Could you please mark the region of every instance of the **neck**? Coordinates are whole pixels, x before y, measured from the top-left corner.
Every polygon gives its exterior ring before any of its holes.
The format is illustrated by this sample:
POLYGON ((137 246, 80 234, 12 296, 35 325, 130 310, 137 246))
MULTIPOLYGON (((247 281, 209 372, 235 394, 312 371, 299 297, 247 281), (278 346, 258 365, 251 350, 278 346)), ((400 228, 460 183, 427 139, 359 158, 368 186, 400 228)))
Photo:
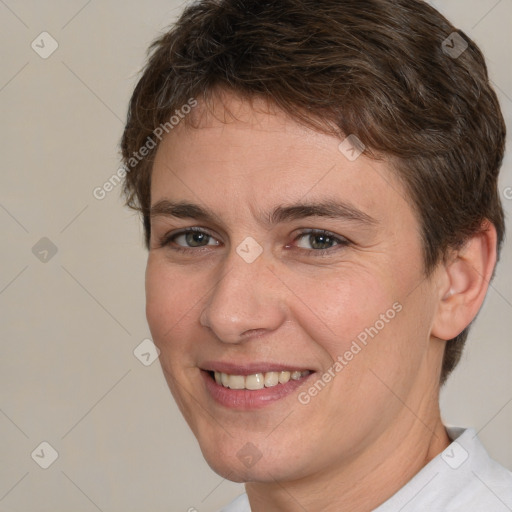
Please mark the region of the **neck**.
POLYGON ((309 476, 296 481, 262 483, 254 482, 246 484, 246 489, 253 512, 290 512, 300 510, 311 512, 369 512, 383 503, 400 489, 431 460, 445 449, 451 443, 440 418, 439 408, 436 403, 435 414, 429 415, 431 419, 427 421, 422 420, 410 410, 404 407, 403 415, 394 427, 388 430, 353 461, 339 461, 321 473, 309 476))

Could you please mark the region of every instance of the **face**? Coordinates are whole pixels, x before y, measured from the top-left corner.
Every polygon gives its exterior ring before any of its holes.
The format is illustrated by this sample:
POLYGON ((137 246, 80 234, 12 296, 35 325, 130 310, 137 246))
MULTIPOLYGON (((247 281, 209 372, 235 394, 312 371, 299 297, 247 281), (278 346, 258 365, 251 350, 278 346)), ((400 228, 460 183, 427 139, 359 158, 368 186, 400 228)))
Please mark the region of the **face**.
POLYGON ((438 298, 435 281, 424 277, 419 223, 387 161, 375 161, 351 151, 338 138, 307 129, 277 110, 269 110, 257 102, 251 106, 232 96, 214 104, 215 113, 204 113, 198 126, 179 125, 163 140, 156 155, 151 184, 151 238, 146 277, 147 316, 153 339, 161 352, 160 361, 172 393, 212 469, 233 481, 267 481, 301 479, 376 453, 386 458, 386 448, 418 422, 410 410, 426 411, 437 386, 436 380, 442 351, 431 342, 430 332, 438 298), (224 119, 224 105, 235 115, 224 119))

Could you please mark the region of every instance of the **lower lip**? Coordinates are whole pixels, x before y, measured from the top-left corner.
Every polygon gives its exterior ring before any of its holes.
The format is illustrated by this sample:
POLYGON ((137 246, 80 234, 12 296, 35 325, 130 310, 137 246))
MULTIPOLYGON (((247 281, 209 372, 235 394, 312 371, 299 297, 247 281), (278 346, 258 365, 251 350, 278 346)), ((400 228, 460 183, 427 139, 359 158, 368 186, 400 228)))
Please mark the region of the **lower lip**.
POLYGON ((219 404, 228 408, 242 410, 252 410, 262 408, 286 397, 305 383, 305 382, 313 373, 298 380, 290 380, 286 383, 258 390, 236 390, 230 389, 216 383, 209 373, 202 370, 201 373, 207 389, 211 397, 219 404))

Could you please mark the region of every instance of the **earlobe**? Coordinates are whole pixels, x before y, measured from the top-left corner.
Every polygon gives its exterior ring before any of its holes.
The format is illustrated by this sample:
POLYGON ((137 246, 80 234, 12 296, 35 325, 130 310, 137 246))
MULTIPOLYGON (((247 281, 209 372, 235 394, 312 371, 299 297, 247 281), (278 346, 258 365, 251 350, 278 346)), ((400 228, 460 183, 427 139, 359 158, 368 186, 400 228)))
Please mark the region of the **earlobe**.
POLYGON ((495 226, 486 220, 482 225, 479 232, 467 240, 466 244, 460 249, 454 252, 448 260, 441 264, 440 274, 439 303, 433 323, 431 334, 439 339, 448 340, 455 338, 460 333, 473 321, 482 305, 496 264, 497 236, 495 226))

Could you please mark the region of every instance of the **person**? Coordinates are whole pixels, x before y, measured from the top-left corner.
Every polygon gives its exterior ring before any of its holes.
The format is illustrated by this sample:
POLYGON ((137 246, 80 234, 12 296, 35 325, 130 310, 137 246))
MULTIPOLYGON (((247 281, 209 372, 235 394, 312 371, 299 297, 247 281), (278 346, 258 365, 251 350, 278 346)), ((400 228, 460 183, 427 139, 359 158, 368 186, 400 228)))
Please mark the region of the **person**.
POLYGON ((125 173, 125 203, 141 212, 149 251, 146 274, 147 319, 168 385, 210 468, 227 479, 245 483, 246 492, 223 510, 227 512, 320 511, 512 511, 512 474, 489 457, 473 429, 444 426, 439 407, 439 391, 459 360, 469 329, 484 300, 504 237, 504 217, 496 184, 506 141, 504 121, 479 47, 431 6, 421 0, 201 0, 187 6, 175 25, 151 46, 147 64, 134 91, 121 144, 125 173))

